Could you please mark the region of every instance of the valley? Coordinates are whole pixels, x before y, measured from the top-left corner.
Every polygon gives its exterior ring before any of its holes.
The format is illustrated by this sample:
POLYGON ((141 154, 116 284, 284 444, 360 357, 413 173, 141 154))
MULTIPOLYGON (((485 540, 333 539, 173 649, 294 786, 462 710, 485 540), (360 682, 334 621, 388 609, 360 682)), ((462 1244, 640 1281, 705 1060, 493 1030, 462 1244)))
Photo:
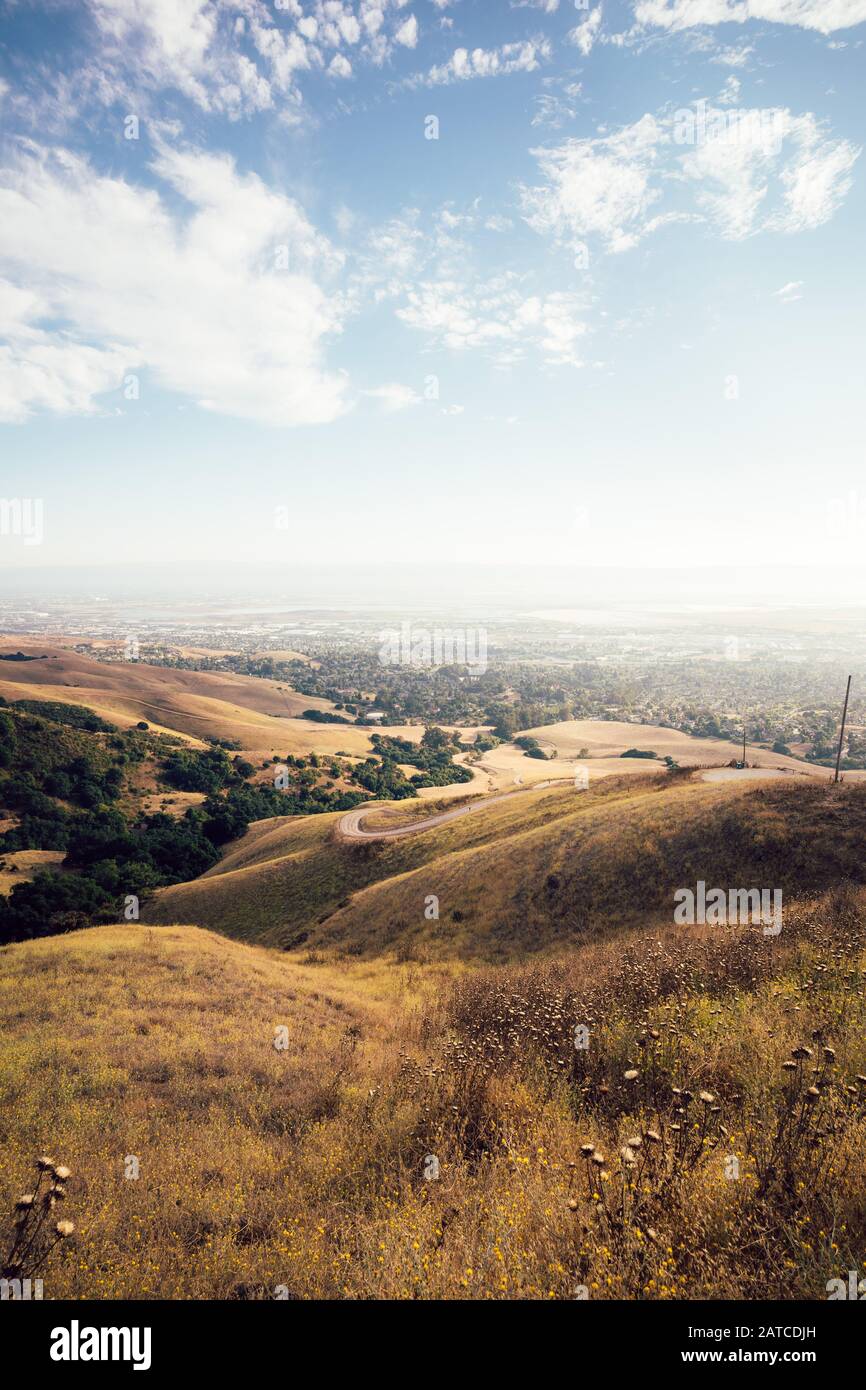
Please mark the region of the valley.
MULTIPOLYGON (((861 1199, 866 1111, 866 869, 866 783, 854 768, 835 786, 825 767, 770 747, 737 743, 623 719, 560 718, 509 730, 494 702, 466 723, 369 721, 353 692, 301 693, 287 681, 304 663, 294 647, 276 676, 102 659, 70 642, 14 635, 0 644, 17 658, 0 666, 0 1003, 6 1044, 0 1078, 7 1133, 0 1183, 10 1194, 33 1149, 51 1147, 73 1168, 77 1258, 52 1267, 52 1296, 239 1299, 288 1298, 561 1299, 584 1285, 595 1299, 817 1298, 831 1271, 849 1268, 866 1233, 861 1199), (776 893, 783 929, 769 937, 758 918, 677 927, 672 908, 684 888, 705 883, 776 893), (742 1260, 742 1241, 759 1225, 761 1260, 742 1260), (832 1249, 826 1237, 830 1202, 845 1220, 832 1249)), ((184 660, 225 660, 228 648, 198 644, 184 660)))

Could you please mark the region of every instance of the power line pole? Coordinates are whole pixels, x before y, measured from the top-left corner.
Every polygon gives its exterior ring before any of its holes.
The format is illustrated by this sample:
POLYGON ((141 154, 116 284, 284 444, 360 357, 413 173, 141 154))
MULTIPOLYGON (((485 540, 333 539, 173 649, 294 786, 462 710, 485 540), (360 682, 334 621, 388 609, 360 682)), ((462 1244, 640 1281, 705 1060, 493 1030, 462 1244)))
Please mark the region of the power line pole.
POLYGON ((847 683, 842 719, 835 771, 834 784, 839 783, 840 766, 849 698, 852 678, 850 674, 847 683))
POLYGON ((746 766, 746 728, 744 723, 743 736, 743 746, 742 765, 744 769, 746 766))

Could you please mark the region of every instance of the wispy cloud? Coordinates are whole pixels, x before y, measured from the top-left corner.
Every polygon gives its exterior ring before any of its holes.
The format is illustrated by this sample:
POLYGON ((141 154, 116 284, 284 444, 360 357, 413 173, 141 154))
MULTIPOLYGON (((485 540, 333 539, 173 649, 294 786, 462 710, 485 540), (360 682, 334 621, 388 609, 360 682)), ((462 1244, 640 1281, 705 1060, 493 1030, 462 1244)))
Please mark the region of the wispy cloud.
POLYGON ((598 3, 579 24, 570 30, 568 37, 569 41, 575 45, 584 56, 588 56, 592 49, 600 33, 602 17, 602 6, 598 3))
POLYGON ((677 30, 697 26, 757 20, 804 27, 826 34, 866 22, 866 0, 637 0, 634 9, 636 20, 643 25, 677 30))
POLYGON ((397 310, 398 319, 423 333, 431 342, 454 352, 480 348, 502 368, 523 360, 529 352, 538 353, 543 361, 554 366, 582 366, 578 343, 589 330, 583 298, 573 293, 527 294, 513 274, 484 281, 450 281, 424 282, 408 291, 405 304, 397 310))
POLYGON ((310 0, 302 6, 298 0, 284 0, 278 8, 259 0, 86 0, 100 36, 99 68, 115 86, 120 81, 129 92, 177 90, 204 111, 226 114, 235 119, 271 109, 286 99, 300 107, 303 75, 318 72, 337 79, 351 78, 359 64, 381 67, 395 52, 416 47, 421 33, 416 15, 406 10, 407 0, 310 0))
POLYGON ((425 73, 416 75, 406 80, 406 86, 429 86, 446 85, 471 79, 534 72, 540 65, 551 57, 553 47, 547 39, 538 38, 506 44, 494 49, 476 48, 472 50, 463 47, 457 48, 446 63, 433 66, 425 73))
POLYGON ((812 113, 796 116, 782 107, 737 110, 714 108, 705 102, 672 114, 648 115, 616 132, 533 151, 546 182, 522 189, 523 215, 535 230, 570 245, 598 237, 610 251, 626 251, 648 234, 671 222, 706 222, 724 237, 737 240, 767 229, 792 233, 820 226, 832 217, 850 189, 852 168, 861 151, 847 140, 832 138, 812 113))

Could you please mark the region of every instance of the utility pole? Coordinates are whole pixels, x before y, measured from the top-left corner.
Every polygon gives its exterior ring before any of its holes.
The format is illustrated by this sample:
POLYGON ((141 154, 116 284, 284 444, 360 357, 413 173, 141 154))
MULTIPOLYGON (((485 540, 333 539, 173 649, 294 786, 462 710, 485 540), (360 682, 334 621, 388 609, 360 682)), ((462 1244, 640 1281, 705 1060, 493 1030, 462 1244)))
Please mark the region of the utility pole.
POLYGON ((744 769, 746 766, 746 728, 744 723, 743 736, 743 746, 742 765, 744 769))
POLYGON ((852 677, 849 675, 847 683, 842 719, 835 771, 834 784, 839 783, 840 767, 844 736, 852 677))

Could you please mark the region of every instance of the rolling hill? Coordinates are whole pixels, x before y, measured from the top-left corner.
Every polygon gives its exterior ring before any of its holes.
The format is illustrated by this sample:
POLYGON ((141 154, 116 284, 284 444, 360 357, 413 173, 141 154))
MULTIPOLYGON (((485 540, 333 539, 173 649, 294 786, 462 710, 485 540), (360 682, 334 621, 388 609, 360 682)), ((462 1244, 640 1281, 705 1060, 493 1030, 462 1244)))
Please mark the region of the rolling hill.
MULTIPOLYGON (((236 739, 245 748, 281 747, 287 738, 286 723, 299 724, 304 735, 316 732, 296 718, 305 708, 331 709, 329 702, 300 695, 270 680, 227 673, 199 672, 156 666, 130 661, 100 662, 64 647, 0 639, 0 650, 21 650, 37 659, 0 665, 0 692, 7 700, 24 699, 59 700, 88 707, 105 719, 123 727, 144 719, 155 729, 199 741, 208 736, 236 739)), ((328 732, 347 732, 339 728, 328 732)))
MULTIPOLYGON (((274 680, 222 672, 191 671, 130 661, 101 662, 61 645, 0 637, 0 654, 20 651, 35 660, 0 662, 0 695, 10 702, 23 699, 59 701, 88 708, 108 722, 126 728, 144 719, 154 732, 178 736, 191 746, 203 747, 207 738, 231 739, 255 759, 266 760, 274 756, 345 753, 362 759, 371 752, 370 735, 377 730, 349 724, 321 724, 297 717, 307 708, 331 713, 335 706, 328 700, 301 694, 274 680)), ((389 734, 418 743, 425 729, 419 725, 389 727, 389 734)), ((485 785, 478 774, 478 791, 485 785)))
MULTIPOLYGON (((373 955, 389 950, 404 954, 424 948, 439 958, 508 959, 651 920, 671 921, 675 889, 697 883, 781 888, 786 898, 819 893, 842 881, 866 882, 861 850, 866 824, 866 788, 790 779, 743 784, 707 784, 682 775, 608 779, 577 793, 572 786, 526 791, 479 808, 477 813, 395 841, 350 842, 341 838, 339 814, 258 823, 201 879, 161 890, 144 912, 149 922, 188 921, 241 938, 280 946, 373 955), (424 915, 431 894, 438 899, 439 919, 424 915)), ((372 816, 406 820, 404 809, 376 806, 372 816)), ((409 814, 429 814, 429 803, 409 814)))
MULTIPOLYGON (((508 786, 518 777, 527 782, 573 775, 575 762, 585 766, 590 780, 613 775, 641 775, 658 770, 652 759, 625 759, 622 754, 631 747, 653 752, 659 760, 670 756, 682 767, 721 766, 741 757, 743 746, 720 739, 696 738, 674 729, 617 721, 595 720, 572 720, 521 731, 536 739, 548 757, 547 762, 527 759, 521 750, 512 744, 503 744, 484 754, 478 769, 488 776, 490 790, 508 786)), ((748 744, 747 760, 751 766, 782 770, 791 775, 809 776, 826 781, 828 769, 748 744)), ((847 780, 860 780, 866 773, 848 773, 847 780)))
POLYGON ((791 905, 782 937, 770 941, 757 930, 655 928, 597 942, 583 940, 533 966, 474 969, 465 961, 293 958, 187 926, 106 926, 0 948, 0 1243, 8 1243, 38 1153, 65 1165, 63 1215, 75 1228, 40 1268, 46 1299, 646 1299, 827 1299, 828 1280, 859 1268, 864 1247, 863 1150, 866 1133, 866 966, 863 895, 837 891, 813 906, 791 905), (589 1031, 589 1049, 574 1046, 577 1023, 589 1031))

